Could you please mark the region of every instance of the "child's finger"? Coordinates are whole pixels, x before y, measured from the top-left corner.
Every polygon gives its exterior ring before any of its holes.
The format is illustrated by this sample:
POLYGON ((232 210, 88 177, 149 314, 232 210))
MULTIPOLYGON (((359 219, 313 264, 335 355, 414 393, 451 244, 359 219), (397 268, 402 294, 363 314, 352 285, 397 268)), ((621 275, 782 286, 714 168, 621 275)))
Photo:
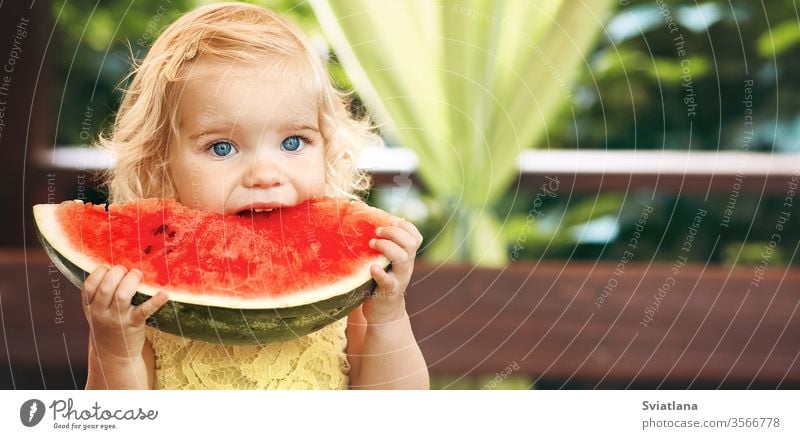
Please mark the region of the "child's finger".
POLYGON ((421 245, 423 241, 423 237, 422 235, 413 223, 410 222, 401 218, 393 224, 394 226, 402 228, 414 237, 415 237, 417 244, 416 243, 417 249, 421 245))
POLYGON ((396 243, 390 240, 384 239, 371 239, 369 245, 373 248, 381 252, 393 263, 400 263, 407 260, 409 257, 408 253, 396 243))
POLYGON ((137 306, 132 309, 132 320, 137 324, 141 324, 145 323, 147 319, 165 304, 169 300, 167 293, 160 291, 155 295, 143 303, 137 306))
POLYGON ((142 278, 142 272, 136 269, 133 269, 127 273, 117 287, 115 294, 115 305, 121 310, 126 310, 131 304, 131 300, 136 291, 138 285, 142 278))
POLYGON ((396 226, 391 226, 389 227, 380 227, 376 229, 376 235, 380 237, 380 238, 389 239, 396 243, 405 250, 408 254, 415 253, 418 247, 415 237, 406 230, 396 226))
POLYGON ((378 265, 375 264, 370 267, 372 275, 381 291, 387 295, 394 295, 398 291, 397 284, 395 278, 388 273, 378 265))
POLYGON ((397 244, 391 241, 380 239, 375 240, 374 248, 382 252, 392 263, 392 271, 396 277, 400 277, 402 279, 409 279, 413 270, 415 253, 410 253, 403 249, 397 244))
POLYGON ((102 309, 108 308, 112 302, 118 285, 126 272, 124 267, 118 265, 112 267, 104 276, 96 291, 93 304, 102 309))
POLYGON ((105 274, 109 271, 105 266, 99 266, 85 279, 82 290, 85 305, 88 305, 92 303, 95 297, 96 291, 105 274))

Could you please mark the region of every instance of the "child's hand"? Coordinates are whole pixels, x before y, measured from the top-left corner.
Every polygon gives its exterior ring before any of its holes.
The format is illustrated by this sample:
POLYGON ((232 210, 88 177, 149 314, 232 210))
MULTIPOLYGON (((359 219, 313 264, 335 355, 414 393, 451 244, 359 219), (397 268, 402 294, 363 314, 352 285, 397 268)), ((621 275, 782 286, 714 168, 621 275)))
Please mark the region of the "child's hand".
POLYGON ((145 340, 145 321, 168 300, 166 294, 162 292, 138 306, 132 305, 131 300, 142 277, 142 273, 136 269, 128 271, 123 266, 115 266, 109 269, 101 266, 89 275, 84 282, 82 293, 85 314, 90 327, 90 341, 99 357, 115 360, 126 360, 141 356, 145 340))
POLYGON ((376 228, 376 234, 378 238, 370 241, 370 246, 384 254, 392 263, 391 269, 388 273, 377 265, 371 266, 371 273, 377 284, 376 289, 372 296, 366 300, 363 306, 363 314, 369 324, 377 324, 395 321, 405 316, 405 301, 404 296, 412 274, 415 257, 423 239, 421 234, 413 224, 401 218, 396 218, 390 226, 376 228))

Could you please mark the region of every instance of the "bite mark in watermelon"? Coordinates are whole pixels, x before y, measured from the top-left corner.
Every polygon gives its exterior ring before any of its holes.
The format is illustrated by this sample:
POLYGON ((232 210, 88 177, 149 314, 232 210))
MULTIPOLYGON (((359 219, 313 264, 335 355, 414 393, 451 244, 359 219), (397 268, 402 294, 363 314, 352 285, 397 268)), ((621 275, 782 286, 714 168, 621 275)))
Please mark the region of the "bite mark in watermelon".
POLYGON ((259 344, 285 340, 310 333, 345 316, 371 293, 376 285, 369 272, 372 264, 389 267, 389 260, 368 245, 375 236, 375 227, 391 225, 392 218, 389 214, 360 202, 336 198, 322 197, 293 206, 244 216, 219 214, 191 209, 171 199, 144 199, 122 204, 95 205, 74 201, 34 206, 34 217, 40 240, 53 261, 72 282, 81 287, 86 276, 101 265, 120 265, 141 270, 144 276, 132 303, 140 304, 161 290, 168 292, 170 300, 147 322, 161 330, 190 338, 225 344, 259 344))

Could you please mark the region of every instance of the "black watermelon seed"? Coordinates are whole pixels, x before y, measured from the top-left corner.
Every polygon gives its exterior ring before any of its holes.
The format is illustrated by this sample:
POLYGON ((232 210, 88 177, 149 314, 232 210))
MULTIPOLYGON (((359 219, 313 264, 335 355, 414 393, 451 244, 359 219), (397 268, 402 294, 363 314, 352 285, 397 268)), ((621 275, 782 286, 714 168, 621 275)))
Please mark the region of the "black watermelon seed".
POLYGON ((169 232, 168 237, 173 238, 176 234, 176 230, 175 232, 174 230, 169 232))
POLYGON ((153 246, 149 245, 144 249, 144 253, 147 254, 149 254, 151 252, 152 248, 152 247, 153 246))
POLYGON ((167 229, 167 225, 165 224, 163 224, 156 228, 153 233, 155 237, 156 236, 160 234, 165 232, 167 229))
POLYGON ((173 249, 166 249, 166 254, 169 254, 173 252, 173 249))

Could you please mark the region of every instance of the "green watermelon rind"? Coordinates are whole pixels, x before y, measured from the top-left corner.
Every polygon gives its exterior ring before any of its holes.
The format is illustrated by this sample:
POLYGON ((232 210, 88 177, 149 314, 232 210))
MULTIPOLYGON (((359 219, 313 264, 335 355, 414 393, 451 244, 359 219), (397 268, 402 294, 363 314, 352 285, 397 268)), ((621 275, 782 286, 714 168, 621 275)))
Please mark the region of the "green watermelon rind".
MULTIPOLYGON (((160 330, 198 340, 229 345, 242 345, 265 344, 289 340, 309 334, 345 317, 363 302, 376 287, 373 280, 350 292, 336 297, 312 304, 287 308, 278 308, 266 310, 250 309, 237 310, 235 309, 196 305, 173 301, 169 301, 148 320, 148 324, 160 330)), ((151 298, 137 291, 132 302, 137 305, 151 298)))
MULTIPOLYGON (((376 286, 374 279, 370 279, 347 292, 315 302, 303 305, 275 308, 234 308, 190 303, 174 300, 169 300, 147 320, 147 324, 159 330, 195 340, 228 345, 259 345, 289 340, 309 334, 345 317, 362 303, 374 290, 376 286)), ((46 252, 55 265, 72 282, 80 289, 89 273, 74 263, 54 248, 40 229, 39 224, 35 220, 37 235, 46 252)), ((132 298, 132 304, 138 305, 150 299, 151 295, 137 291, 132 298)), ((391 265, 388 259, 382 258, 386 261, 381 265, 390 271, 391 265)))

